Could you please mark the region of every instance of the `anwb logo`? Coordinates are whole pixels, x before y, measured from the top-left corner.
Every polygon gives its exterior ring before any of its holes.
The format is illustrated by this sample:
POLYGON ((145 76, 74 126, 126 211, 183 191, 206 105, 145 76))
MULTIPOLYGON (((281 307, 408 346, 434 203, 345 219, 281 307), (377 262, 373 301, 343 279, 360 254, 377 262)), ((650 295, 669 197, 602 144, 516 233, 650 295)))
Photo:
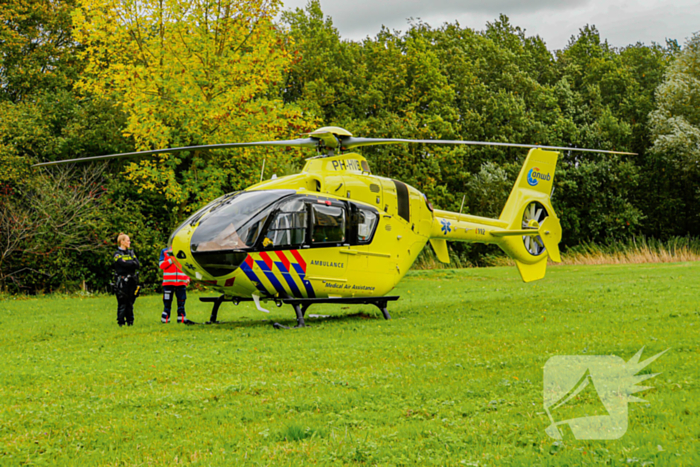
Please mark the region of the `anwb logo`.
POLYGON ((547 174, 540 173, 540 169, 536 167, 528 171, 527 177, 527 181, 530 186, 538 186, 538 179, 543 181, 547 181, 551 180, 551 175, 547 173, 547 174))
POLYGON ((581 440, 606 440, 619 439, 626 433, 628 425, 628 403, 633 402, 646 402, 632 395, 652 387, 636 385, 659 374, 636 374, 666 352, 662 352, 639 363, 643 348, 627 362, 616 356, 553 356, 544 365, 544 388, 543 392, 544 408, 552 423, 544 430, 551 438, 562 439, 562 429, 567 424, 575 438, 581 440))

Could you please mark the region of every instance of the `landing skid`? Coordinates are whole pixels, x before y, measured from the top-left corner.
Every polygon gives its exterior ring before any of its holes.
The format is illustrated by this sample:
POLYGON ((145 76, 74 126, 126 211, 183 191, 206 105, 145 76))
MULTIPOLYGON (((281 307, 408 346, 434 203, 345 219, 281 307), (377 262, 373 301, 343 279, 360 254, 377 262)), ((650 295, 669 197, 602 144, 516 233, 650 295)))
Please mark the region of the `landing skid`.
MULTIPOLYGON (((282 298, 274 299, 278 306, 285 304, 292 305, 296 313, 297 324, 294 328, 306 327, 304 317, 307 310, 312 304, 369 304, 377 306, 381 311, 386 320, 392 319, 387 309, 388 302, 398 300, 400 296, 384 296, 382 297, 351 297, 329 298, 282 298)), ((218 297, 200 297, 199 301, 213 303, 213 307, 210 319, 206 324, 218 324, 217 318, 219 309, 222 303, 227 301, 232 302, 237 306, 240 302, 253 301, 252 298, 233 297, 228 299, 222 295, 218 297)), ((273 326, 277 329, 291 329, 279 323, 274 323, 273 326)))

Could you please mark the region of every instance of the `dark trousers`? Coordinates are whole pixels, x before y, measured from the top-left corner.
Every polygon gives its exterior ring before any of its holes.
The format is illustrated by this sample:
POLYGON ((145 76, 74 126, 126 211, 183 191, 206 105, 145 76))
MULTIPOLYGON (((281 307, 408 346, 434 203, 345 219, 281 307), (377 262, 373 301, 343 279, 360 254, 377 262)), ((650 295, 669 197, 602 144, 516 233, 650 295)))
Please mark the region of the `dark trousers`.
POLYGON ((173 298, 177 298, 177 312, 178 318, 184 321, 186 318, 185 306, 186 296, 186 286, 179 286, 165 285, 163 288, 163 294, 164 310, 162 314, 161 320, 165 322, 169 321, 173 298))
POLYGON ((121 297, 117 296, 118 304, 118 308, 117 321, 120 326, 125 324, 132 325, 134 321, 133 307, 134 299, 133 297, 121 297))
POLYGON ((116 295, 118 302, 117 321, 120 326, 125 324, 132 325, 134 321, 133 306, 136 296, 135 296, 137 285, 136 279, 132 276, 118 276, 116 287, 116 295))

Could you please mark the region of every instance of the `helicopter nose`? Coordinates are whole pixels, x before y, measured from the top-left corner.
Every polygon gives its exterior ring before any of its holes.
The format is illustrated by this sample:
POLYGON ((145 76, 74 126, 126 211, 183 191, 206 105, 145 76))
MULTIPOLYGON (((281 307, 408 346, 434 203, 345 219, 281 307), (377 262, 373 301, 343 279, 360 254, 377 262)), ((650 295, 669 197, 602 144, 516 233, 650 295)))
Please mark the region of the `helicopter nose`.
POLYGON ((201 276, 202 272, 194 259, 190 250, 190 239, 194 229, 188 226, 174 233, 171 238, 171 245, 173 259, 177 262, 180 267, 180 269, 192 278, 197 278, 197 272, 201 276))
POLYGON ((210 283, 215 282, 225 286, 229 276, 236 271, 247 257, 247 253, 228 249, 221 249, 200 251, 202 248, 192 248, 192 239, 196 232, 196 228, 187 226, 174 234, 172 238, 172 247, 174 255, 182 266, 182 270, 193 279, 210 283))

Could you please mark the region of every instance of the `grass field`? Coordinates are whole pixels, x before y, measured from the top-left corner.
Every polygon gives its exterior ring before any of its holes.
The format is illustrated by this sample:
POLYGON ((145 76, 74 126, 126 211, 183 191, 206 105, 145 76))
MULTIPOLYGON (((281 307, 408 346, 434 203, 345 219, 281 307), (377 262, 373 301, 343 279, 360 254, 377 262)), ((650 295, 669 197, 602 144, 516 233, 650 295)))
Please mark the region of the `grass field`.
MULTIPOLYGON (((543 282, 522 284, 515 267, 411 272, 395 291, 403 299, 389 306, 394 320, 384 322, 378 310, 369 306, 346 308, 312 307, 308 313, 333 316, 309 320, 308 329, 276 331, 270 321, 293 323, 291 307, 274 308, 269 316, 244 305, 223 304, 217 326, 160 325, 161 297, 140 297, 136 303, 136 325, 131 328, 117 328, 115 297, 49 297, 21 300, 6 297, 0 304, 0 465, 298 465, 302 464, 431 465, 700 465, 700 291, 700 262, 601 266, 565 266, 550 268, 543 282), (648 402, 630 404, 628 433, 615 441, 579 441, 568 435, 561 443, 548 437, 544 431, 550 422, 543 408, 543 365, 554 355, 617 355, 627 361, 644 346, 644 358, 671 349, 644 371, 661 374, 643 384, 656 388, 637 394, 648 402)), ((188 301, 188 317, 204 322, 211 311, 192 294, 188 301)))

